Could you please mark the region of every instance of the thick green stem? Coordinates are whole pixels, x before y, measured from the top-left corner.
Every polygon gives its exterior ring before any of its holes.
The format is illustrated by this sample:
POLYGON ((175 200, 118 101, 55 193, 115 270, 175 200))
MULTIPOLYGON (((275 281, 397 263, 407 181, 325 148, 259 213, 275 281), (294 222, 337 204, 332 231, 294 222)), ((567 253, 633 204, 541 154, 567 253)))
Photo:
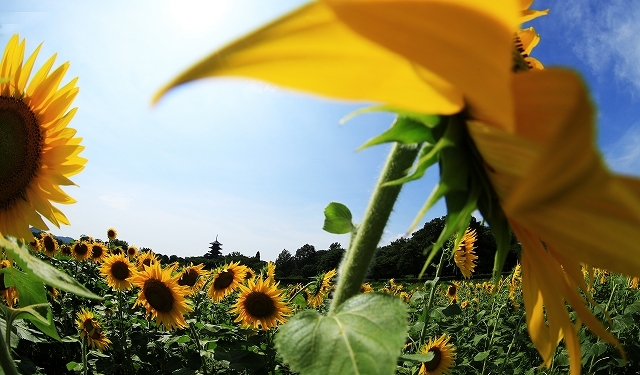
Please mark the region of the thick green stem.
POLYGON ((387 182, 395 180, 404 176, 407 170, 411 167, 419 152, 419 147, 415 146, 398 144, 393 145, 362 222, 341 264, 336 292, 330 307, 329 314, 333 314, 337 308, 349 298, 359 293, 363 282, 394 205, 400 192, 402 185, 382 186, 387 182))

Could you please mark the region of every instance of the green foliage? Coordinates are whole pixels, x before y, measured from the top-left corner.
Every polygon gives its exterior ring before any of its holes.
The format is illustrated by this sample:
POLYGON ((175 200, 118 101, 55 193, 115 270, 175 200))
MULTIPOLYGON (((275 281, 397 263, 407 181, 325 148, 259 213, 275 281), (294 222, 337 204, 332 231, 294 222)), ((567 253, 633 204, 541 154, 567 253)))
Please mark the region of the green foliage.
POLYGON ((323 230, 335 234, 344 234, 353 232, 355 230, 355 226, 352 222, 352 215, 348 207, 343 204, 336 202, 331 202, 324 210, 325 219, 324 221, 323 230))
POLYGON ((405 339, 407 323, 405 305, 398 299, 387 295, 377 294, 361 294, 349 299, 339 306, 333 315, 323 316, 316 312, 307 310, 296 315, 283 327, 276 337, 276 346, 279 352, 292 369, 304 375, 327 374, 394 374, 397 360, 405 339), (318 343, 331 343, 331 345, 323 345, 318 343))

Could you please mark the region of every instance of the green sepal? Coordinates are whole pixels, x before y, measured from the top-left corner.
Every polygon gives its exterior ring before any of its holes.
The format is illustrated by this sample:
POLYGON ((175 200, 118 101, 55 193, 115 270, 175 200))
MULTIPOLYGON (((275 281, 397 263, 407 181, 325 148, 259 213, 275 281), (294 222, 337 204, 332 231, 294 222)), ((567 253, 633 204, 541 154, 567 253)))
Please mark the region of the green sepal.
MULTIPOLYGON (((449 140, 445 138, 442 138, 434 144, 426 143, 420 151, 419 158, 413 170, 407 176, 385 183, 383 186, 399 185, 422 178, 428 169, 437 162, 440 156, 440 153, 443 149, 452 145, 449 140)), ((432 206, 425 204, 424 213, 432 206)))
POLYGON ((355 230, 355 226, 352 222, 352 213, 346 205, 336 202, 331 202, 324 210, 325 219, 324 221, 323 230, 335 234, 344 234, 352 232, 355 230))
POLYGON ((478 204, 478 208, 483 217, 487 222, 496 241, 497 250, 494 259, 494 264, 492 274, 492 280, 495 285, 499 280, 510 249, 511 231, 508 221, 501 207, 496 201, 488 207, 487 201, 479 200, 478 204))
POLYGON ((279 330, 275 338, 276 349, 293 370, 303 375, 353 374, 390 375, 395 373, 397 361, 405 342, 407 331, 407 306, 399 298, 379 293, 358 294, 348 299, 337 307, 333 314, 325 317, 314 310, 305 310, 295 315, 284 325, 279 330))
POLYGON ((340 125, 342 125, 356 116, 367 113, 376 112, 387 112, 394 113, 400 116, 408 118, 432 128, 440 124, 441 116, 437 115, 431 115, 400 109, 385 105, 378 105, 376 106, 367 107, 359 109, 348 114, 339 121, 340 125))
POLYGON ((357 149, 357 151, 376 145, 385 143, 394 142, 410 145, 426 142, 431 144, 436 143, 436 141, 432 133, 432 129, 426 126, 422 123, 408 117, 399 116, 396 119, 390 128, 381 134, 369 140, 357 149))
POLYGON ((423 362, 427 363, 433 360, 435 356, 434 352, 430 352, 426 353, 410 354, 405 354, 401 356, 400 355, 400 360, 419 363, 423 362))
MULTIPOLYGON (((31 255, 29 251, 25 245, 19 245, 14 238, 5 238, 0 235, 0 247, 4 248, 13 258, 13 259, 22 270, 34 280, 37 280, 51 286, 74 294, 82 297, 100 300, 103 299, 90 291, 72 277, 47 263, 31 255)), ((23 304, 21 294, 21 304, 23 304)))

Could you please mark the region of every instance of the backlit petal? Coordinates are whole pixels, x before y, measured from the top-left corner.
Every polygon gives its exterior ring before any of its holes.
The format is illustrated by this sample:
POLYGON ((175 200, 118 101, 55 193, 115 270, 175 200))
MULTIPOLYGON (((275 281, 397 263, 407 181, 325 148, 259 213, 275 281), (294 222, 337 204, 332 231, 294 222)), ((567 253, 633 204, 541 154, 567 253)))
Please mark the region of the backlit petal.
POLYGON ((324 3, 310 3, 216 52, 180 75, 159 92, 154 99, 155 102, 169 89, 180 84, 205 77, 232 76, 260 79, 277 85, 339 99, 379 102, 409 110, 427 113, 451 114, 459 111, 464 106, 461 92, 443 79, 407 60, 403 57, 359 35, 344 25, 324 3))
POLYGON ((445 1, 385 0, 370 1, 362 0, 326 0, 342 21, 357 32, 399 54, 452 84, 463 92, 473 118, 510 129, 512 125, 512 112, 510 87, 513 41, 513 35, 518 23, 518 1, 498 1, 457 0, 445 1))

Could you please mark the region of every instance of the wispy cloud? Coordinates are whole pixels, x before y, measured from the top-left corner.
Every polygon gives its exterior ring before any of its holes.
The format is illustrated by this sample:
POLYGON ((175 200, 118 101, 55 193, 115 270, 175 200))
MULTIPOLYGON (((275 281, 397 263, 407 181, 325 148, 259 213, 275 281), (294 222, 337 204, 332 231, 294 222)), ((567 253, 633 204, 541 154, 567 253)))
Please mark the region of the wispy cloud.
POLYGON ((621 82, 632 85, 634 92, 640 93, 640 38, 640 23, 636 21, 640 18, 640 2, 633 0, 614 0, 603 2, 596 0, 587 1, 557 2, 555 14, 563 15, 563 20, 579 33, 574 49, 575 53, 597 73, 612 71, 621 82))
POLYGON ((640 123, 636 123, 635 125, 631 126, 623 136, 616 142, 606 149, 604 151, 606 161, 612 169, 620 173, 635 175, 640 175, 640 123))

